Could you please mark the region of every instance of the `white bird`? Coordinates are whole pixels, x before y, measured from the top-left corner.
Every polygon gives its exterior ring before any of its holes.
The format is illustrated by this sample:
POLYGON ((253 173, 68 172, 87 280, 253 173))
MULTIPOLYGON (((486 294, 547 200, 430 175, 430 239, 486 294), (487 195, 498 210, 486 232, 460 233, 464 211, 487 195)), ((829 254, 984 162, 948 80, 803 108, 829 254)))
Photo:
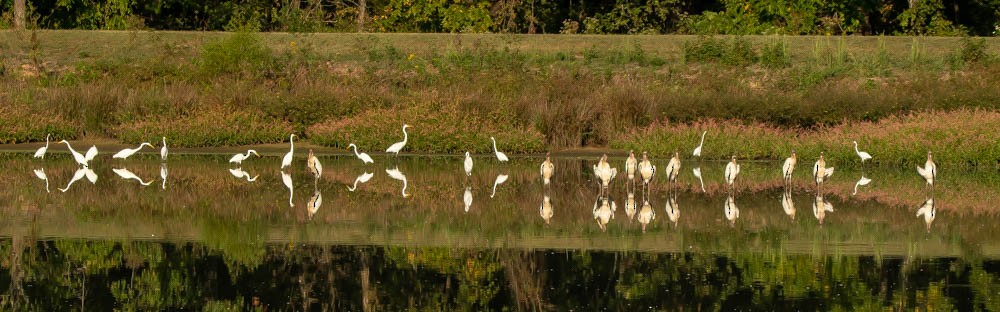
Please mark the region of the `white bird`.
POLYGON ((635 179, 635 175, 637 171, 638 162, 634 154, 634 150, 630 150, 629 155, 625 162, 625 168, 624 168, 626 175, 627 179, 632 182, 634 188, 635 179))
POLYGON ((630 191, 627 194, 627 198, 625 204, 625 210, 626 216, 629 221, 633 220, 637 212, 637 202, 635 198, 634 192, 630 191))
POLYGON ((81 167, 74 172, 74 175, 65 188, 58 189, 62 192, 66 192, 74 182, 78 181, 86 176, 91 183, 96 183, 97 177, 96 173, 95 173, 90 169, 86 167, 81 167))
POLYGON ((293 190, 293 183, 291 175, 286 173, 283 171, 281 171, 282 181, 284 185, 288 188, 289 192, 289 205, 290 207, 294 207, 293 200, 294 191, 293 190))
POLYGON ((495 154, 497 158, 500 162, 505 162, 509 160, 507 156, 503 153, 497 150, 495 137, 491 137, 491 141, 493 142, 493 147, 495 154))
POLYGON ((471 189, 471 187, 467 186, 466 185, 465 191, 463 197, 464 206, 464 210, 466 213, 470 210, 473 199, 473 195, 471 189))
POLYGON ((731 193, 727 198, 727 199, 724 205, 724 211, 726 219, 730 221, 730 226, 734 226, 736 221, 739 217, 739 209, 736 205, 734 197, 731 193))
POLYGON ((539 212, 541 217, 545 222, 546 224, 550 224, 550 221, 554 214, 553 206, 552 206, 550 198, 548 195, 544 195, 542 204, 541 204, 539 212))
POLYGON ((165 162, 167 158, 168 154, 168 149, 165 141, 165 137, 162 137, 162 146, 160 150, 161 160, 161 161, 165 162))
POLYGON ((307 208, 308 216, 310 219, 317 213, 319 209, 322 204, 322 195, 319 189, 315 189, 314 194, 307 203, 307 208))
POLYGON ((700 157, 701 155, 703 145, 705 136, 707 132, 708 131, 703 131, 703 132, 699 146, 696 147, 693 152, 693 156, 700 157))
POLYGON ((312 149, 310 149, 307 158, 307 169, 314 175, 315 179, 319 179, 322 175, 323 168, 321 163, 318 157, 314 153, 312 149))
POLYGON ((45 146, 38 148, 33 157, 36 158, 41 158, 43 159, 49 145, 50 134, 47 134, 46 138, 46 142, 45 146))
POLYGON ((289 144, 290 142, 290 149, 288 153, 284 155, 281 165, 281 169, 283 169, 291 165, 293 159, 294 149, 294 144, 293 140, 296 136, 295 134, 291 134, 289 144))
POLYGON ((782 203, 782 207, 785 213, 793 220, 795 219, 796 209, 792 198, 792 194, 790 190, 787 190, 783 192, 781 203, 782 203))
POLYGON ((736 161, 736 157, 737 156, 733 155, 730 162, 726 165, 724 173, 726 182, 730 186, 734 185, 736 178, 740 171, 740 165, 736 161))
POLYGON ((400 142, 395 143, 386 149, 386 153, 393 153, 397 156, 400 151, 404 148, 408 140, 408 135, 406 131, 406 128, 411 126, 404 124, 402 127, 402 131, 404 135, 404 140, 400 142))
POLYGON ((93 160, 98 153, 96 146, 92 146, 86 153, 85 155, 77 152, 73 149, 68 141, 63 140, 58 143, 63 143, 67 145, 68 148, 73 156, 75 161, 79 164, 85 167, 88 167, 89 161, 93 160))
POLYGON ((614 213, 616 209, 615 203, 611 201, 606 197, 599 197, 598 201, 595 204, 593 211, 594 216, 603 232, 606 231, 606 226, 614 217, 614 213))
POLYGON ((642 159, 638 165, 639 172, 642 177, 644 185, 648 187, 648 185, 653 177, 655 173, 656 169, 655 167, 648 158, 648 153, 644 151, 642 159))
POLYGON ((155 148, 153 145, 147 142, 142 142, 139 147, 132 149, 126 148, 113 155, 112 158, 122 159, 126 159, 141 150, 144 146, 148 146, 151 148, 155 148))
POLYGON ((229 163, 243 164, 242 163, 242 161, 249 158, 251 154, 257 155, 259 157, 261 156, 255 150, 251 149, 247 151, 245 155, 243 154, 238 153, 233 156, 229 159, 229 163))
POLYGON ((853 141, 854 147, 857 154, 861 159, 862 163, 863 163, 867 160, 872 159, 872 156, 868 153, 864 151, 859 151, 857 141, 853 141))
POLYGON ((916 214, 917 217, 923 216, 925 223, 927 231, 930 231, 930 227, 936 216, 936 207, 933 198, 928 198, 924 203, 918 210, 916 214))
POLYGON ((644 200, 644 203, 638 213, 637 221, 642 225, 642 230, 645 234, 647 225, 652 222, 655 218, 655 211, 652 207, 648 200, 644 200))
POLYGON ((872 180, 863 176, 856 182, 856 185, 854 186, 854 190, 851 196, 856 195, 858 186, 863 186, 869 184, 871 181, 872 180))
POLYGON ((676 181, 676 177, 679 175, 679 171, 681 167, 681 163, 679 157, 679 152, 675 151, 674 156, 670 159, 666 168, 666 172, 664 173, 668 176, 668 181, 672 183, 676 181))
POLYGON ((824 222, 826 212, 834 212, 832 204, 825 200, 822 194, 817 194, 814 202, 812 206, 814 215, 817 219, 821 226, 824 222))
POLYGON ((924 168, 918 166, 917 169, 918 173, 925 179, 928 186, 933 186, 934 182, 936 178, 936 166, 932 159, 932 155, 931 151, 928 151, 927 156, 927 160, 926 160, 924 168))
POLYGON ((541 164, 540 168, 540 172, 543 180, 543 184, 546 185, 550 184, 551 178, 554 173, 554 165, 550 159, 550 154, 547 152, 545 161, 541 164))
POLYGON ((698 167, 692 169, 692 172, 695 177, 697 177, 700 183, 701 188, 703 192, 706 192, 703 181, 700 167, 698 167))
POLYGON ((36 177, 40 179, 45 181, 46 185, 46 191, 50 193, 49 185, 49 181, 46 174, 45 173, 43 168, 39 168, 41 169, 34 169, 33 171, 36 177))
POLYGON ((834 167, 826 167, 826 162, 823 153, 822 151, 820 157, 814 165, 813 169, 813 174, 815 181, 816 185, 822 184, 826 178, 831 176, 834 172, 834 167))
POLYGON ((117 169, 113 169, 113 172, 120 176, 122 178, 127 180, 132 179, 137 180, 141 185, 146 186, 150 185, 154 181, 152 180, 146 182, 132 172, 125 168, 121 168, 117 169))
POLYGON ((239 179, 244 179, 244 178, 249 182, 254 182, 259 176, 259 175, 251 177, 249 173, 245 171, 240 168, 235 168, 237 169, 229 169, 229 172, 235 177, 239 179))
POLYGON ((349 147, 353 147, 356 157, 363 161, 364 164, 374 163, 373 159, 366 153, 359 153, 357 149, 357 147, 354 143, 350 143, 349 147))
POLYGON ((492 193, 490 197, 490 198, 494 198, 497 186, 507 181, 508 177, 509 176, 505 174, 501 174, 496 177, 493 187, 492 193))
POLYGON ((357 189, 357 185, 360 181, 360 183, 366 183, 375 175, 372 173, 365 172, 357 177, 352 187, 348 187, 349 191, 353 192, 357 189))
POLYGON ((473 160, 471 157, 469 152, 468 151, 465 153, 464 166, 465 172, 467 176, 471 176, 472 171, 473 167, 473 160))
POLYGON ((667 214, 669 220, 673 223, 675 228, 676 228, 679 218, 680 213, 679 208, 676 197, 675 195, 669 198, 667 203, 665 207, 667 214))
POLYGON ((793 150, 790 157, 786 158, 782 167, 782 173, 785 184, 786 183, 790 182, 792 178, 792 175, 794 171, 796 166, 797 160, 796 152, 793 150))
POLYGON ((166 188, 166 182, 168 174, 167 167, 166 163, 161 163, 160 171, 160 175, 162 180, 162 189, 165 190, 166 188))
POLYGON ((400 171, 399 172, 398 167, 391 169, 386 169, 385 172, 392 178, 403 182, 403 187, 401 193, 405 199, 411 195, 406 193, 407 184, 407 180, 405 175, 400 171))
POLYGON ((611 167, 609 162, 607 160, 607 156, 605 153, 600 159, 598 163, 593 166, 595 174, 599 179, 601 183, 602 187, 602 192, 609 187, 611 181, 613 180, 617 173, 617 169, 611 167))

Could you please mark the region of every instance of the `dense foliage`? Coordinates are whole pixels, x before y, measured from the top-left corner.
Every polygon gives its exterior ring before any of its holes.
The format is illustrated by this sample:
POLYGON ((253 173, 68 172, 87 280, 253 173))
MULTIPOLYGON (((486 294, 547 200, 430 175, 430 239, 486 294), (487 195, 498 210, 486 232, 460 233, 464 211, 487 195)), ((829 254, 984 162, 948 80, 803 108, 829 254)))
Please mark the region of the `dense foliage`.
POLYGON ((543 0, 313 0, 305 1, 221 0, 199 1, 174 0, 138 1, 118 0, 1 0, 0 5, 0 28, 12 27, 16 3, 26 1, 26 24, 44 28, 85 29, 232 30, 247 27, 271 31, 477 32, 546 33, 619 33, 772 34, 833 34, 996 35, 1000 26, 1000 0, 858 0, 840 1, 818 0, 797 1, 785 0, 651 0, 635 1, 617 0, 565 1, 543 0))

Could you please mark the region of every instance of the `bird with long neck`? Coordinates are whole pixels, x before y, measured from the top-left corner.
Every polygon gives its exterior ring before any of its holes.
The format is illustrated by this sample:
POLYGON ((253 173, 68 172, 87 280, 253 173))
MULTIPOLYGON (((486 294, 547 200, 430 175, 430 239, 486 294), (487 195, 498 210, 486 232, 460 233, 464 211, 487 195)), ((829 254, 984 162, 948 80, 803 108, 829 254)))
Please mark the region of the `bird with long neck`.
POLYGON ((797 162, 796 152, 793 150, 790 157, 786 158, 782 168, 783 179, 786 184, 790 182, 797 162))
POLYGON ((68 141, 63 140, 58 143, 62 143, 66 144, 69 150, 73 156, 75 161, 79 164, 84 167, 88 167, 90 162, 98 153, 96 146, 92 146, 85 155, 78 152, 74 150, 68 141))
POLYGON ((37 150, 33 156, 35 158, 39 158, 44 159, 44 155, 46 154, 47 149, 49 146, 49 140, 51 135, 47 133, 45 146, 41 147, 37 150))
POLYGON ((550 153, 546 153, 546 157, 545 161, 541 164, 540 168, 540 172, 543 180, 543 185, 549 185, 552 177, 554 173, 554 165, 550 158, 550 153))
POLYGON ((699 146, 696 147, 693 152, 693 156, 700 157, 701 155, 703 145, 705 137, 705 136, 707 133, 707 131, 703 131, 702 135, 701 136, 701 140, 699 146))
POLYGON ((166 161, 168 154, 168 150, 167 145, 165 139, 165 137, 162 137, 162 146, 160 150, 161 157, 161 161, 166 161))
POLYGON ((386 149, 386 153, 394 153, 397 157, 399 153, 403 148, 404 148, 407 143, 408 139, 408 135, 406 131, 406 127, 411 127, 407 124, 402 125, 402 131, 404 135, 404 137, 403 141, 392 144, 391 146, 386 149))
POLYGON ((737 162, 735 155, 732 155, 731 160, 727 165, 724 173, 726 182, 731 188, 735 189, 735 184, 736 178, 740 171, 740 166, 737 162))
POLYGON ((494 137, 490 137, 491 140, 493 145, 493 149, 497 158, 499 162, 505 162, 509 160, 507 156, 503 153, 499 151, 498 151, 495 138, 494 137))
POLYGON ((655 167, 649 159, 648 157, 648 153, 644 151, 643 153, 642 160, 638 163, 639 172, 643 179, 644 190, 644 194, 649 193, 647 192, 649 184, 655 173, 655 167))
POLYGON ((667 168, 667 173, 668 179, 670 183, 675 183, 676 179, 680 172, 681 164, 679 157, 679 152, 676 150, 673 156, 668 163, 667 168))
POLYGON ((625 169, 626 177, 631 184, 634 189, 636 171, 637 171, 638 162, 636 158, 633 150, 629 150, 629 155, 625 162, 625 169))
POLYGON ((294 151, 294 144, 293 140, 296 135, 291 133, 289 141, 290 145, 290 149, 289 151, 283 158, 281 166, 281 170, 291 165, 293 159, 294 151))
POLYGON ((854 147, 855 150, 857 155, 861 158, 862 163, 863 163, 867 160, 872 159, 872 156, 868 153, 864 151, 860 151, 858 148, 858 144, 857 141, 853 141, 854 147))
POLYGON ((925 179, 927 187, 933 187, 936 176, 936 166, 932 159, 932 155, 931 151, 928 151, 926 160, 924 168, 918 167, 917 168, 918 173, 925 179))

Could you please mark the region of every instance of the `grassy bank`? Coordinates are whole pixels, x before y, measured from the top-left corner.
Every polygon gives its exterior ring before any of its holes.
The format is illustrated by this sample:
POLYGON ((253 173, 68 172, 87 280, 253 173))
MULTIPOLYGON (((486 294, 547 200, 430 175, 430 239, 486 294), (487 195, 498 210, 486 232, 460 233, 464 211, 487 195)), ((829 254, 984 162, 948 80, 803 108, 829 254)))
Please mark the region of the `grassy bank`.
MULTIPOLYGON (((167 136, 176 138, 177 146, 221 146, 281 142, 291 131, 314 143, 340 148, 354 142, 373 150, 399 140, 402 123, 413 124, 410 152, 488 151, 490 135, 497 137, 505 151, 520 153, 564 148, 641 146, 659 152, 673 149, 672 143, 642 141, 629 135, 661 131, 672 136, 685 129, 707 128, 712 134, 729 131, 721 120, 736 120, 747 127, 779 132, 806 143, 779 144, 765 135, 751 136, 733 133, 731 150, 707 152, 712 159, 734 152, 755 158, 784 157, 788 148, 836 150, 846 138, 874 136, 869 149, 884 163, 911 163, 919 151, 878 133, 855 131, 817 143, 796 132, 819 133, 865 125, 892 127, 910 122, 912 111, 931 116, 961 109, 957 116, 992 114, 1000 107, 1000 64, 996 57, 1000 39, 909 37, 724 37, 656 36, 388 34, 283 34, 59 31, 15 32, 0 32, 0 103, 7 113, 0 115, 0 142, 40 141, 48 131, 60 138, 108 137, 131 143, 167 136)), ((944 160, 981 165, 996 160, 996 152, 986 138, 953 139, 964 151, 944 160)), ((977 126, 958 122, 931 129, 915 124, 900 133, 907 142, 977 126)))

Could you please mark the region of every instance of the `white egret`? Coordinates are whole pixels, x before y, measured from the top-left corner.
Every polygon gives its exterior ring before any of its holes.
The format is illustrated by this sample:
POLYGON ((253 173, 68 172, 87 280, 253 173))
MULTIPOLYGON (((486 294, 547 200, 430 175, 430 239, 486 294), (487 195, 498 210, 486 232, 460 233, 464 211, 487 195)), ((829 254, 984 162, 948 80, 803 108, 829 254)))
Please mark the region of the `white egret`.
POLYGON ((251 177, 249 173, 245 171, 241 168, 238 168, 234 169, 229 169, 229 172, 235 177, 239 179, 244 179, 244 178, 249 182, 255 182, 259 175, 251 177))
POLYGON ((319 179, 322 175, 323 168, 321 163, 318 157, 314 153, 312 149, 310 149, 307 158, 307 167, 312 174, 314 175, 315 179, 319 179))
POLYGON ((153 145, 147 142, 144 142, 139 145, 139 147, 132 149, 126 148, 113 155, 112 158, 122 159, 126 159, 141 150, 144 146, 148 146, 151 148, 155 148, 153 145))
POLYGON ((152 180, 145 182, 138 176, 129 170, 125 168, 120 168, 118 169, 113 169, 113 172, 120 176, 122 178, 127 180, 132 179, 137 180, 141 185, 146 186, 150 185, 154 181, 152 180))
POLYGON ((540 168, 540 172, 543 180, 543 184, 546 185, 550 184, 551 178, 554 173, 554 165, 550 159, 550 153, 547 153, 545 161, 541 164, 540 168))
POLYGON ((281 175, 283 184, 288 188, 289 192, 289 205, 290 207, 294 207, 293 199, 294 191, 293 183, 291 175, 286 173, 283 171, 280 172, 281 175))
POLYGON ((73 183, 85 177, 87 177, 92 183, 96 183, 97 178, 96 174, 90 169, 86 167, 81 167, 75 171, 73 176, 71 180, 70 180, 65 188, 58 189, 62 192, 66 192, 70 187, 73 183))
POLYGON ((786 159, 782 167, 782 171, 783 179, 786 184, 791 181, 792 175, 794 171, 796 166, 797 160, 796 152, 793 150, 790 157, 786 158, 786 159))
POLYGON ((826 167, 826 162, 822 151, 820 157, 814 165, 813 169, 813 174, 815 182, 818 185, 823 183, 826 178, 831 176, 834 172, 834 167, 826 167))
POLYGON ((404 124, 402 127, 402 131, 404 135, 404 140, 400 142, 395 143, 386 149, 386 153, 393 153, 397 156, 400 151, 404 148, 408 140, 408 135, 406 131, 406 128, 411 126, 404 124))
POLYGON ((627 198, 625 204, 625 211, 627 219, 631 222, 635 216, 637 212, 637 202, 633 191, 629 191, 627 194, 627 198))
POLYGON ((322 204, 322 195, 319 189, 315 189, 314 194, 307 203, 307 212, 310 219, 317 213, 319 209, 322 204))
POLYGON ((857 141, 853 141, 854 146, 856 153, 861 159, 862 163, 863 163, 867 160, 872 159, 872 156, 868 153, 864 151, 859 151, 857 141))
POLYGON ((931 225, 934 220, 936 216, 936 207, 933 198, 928 198, 924 203, 918 210, 916 214, 917 217, 923 216, 927 230, 929 233, 931 225))
POLYGON ((707 132, 708 131, 703 131, 702 135, 701 136, 701 140, 699 146, 696 147, 693 152, 693 156, 700 157, 701 155, 703 145, 705 136, 707 132))
POLYGON ((724 174, 727 185, 733 186, 738 175, 740 171, 740 165, 737 163, 735 154, 731 156, 731 161, 726 165, 724 174))
POLYGON ((44 159, 47 149, 49 145, 50 134, 47 134, 46 138, 46 142, 45 146, 38 148, 33 157, 36 158, 40 158, 44 159))
POLYGON ((637 170, 638 162, 634 154, 634 150, 630 150, 629 155, 625 162, 625 168, 624 168, 626 175, 627 179, 632 182, 632 185, 634 189, 635 175, 637 170))
POLYGON ((92 146, 86 153, 85 155, 79 153, 74 150, 68 141, 63 140, 58 143, 62 143, 66 144, 69 150, 73 156, 75 161, 79 164, 85 167, 89 166, 89 161, 93 160, 98 153, 96 146, 92 146))
POLYGON ((550 221, 554 214, 553 207, 549 195, 543 195, 543 201, 540 207, 539 213, 542 219, 544 220, 546 224, 550 224, 550 221))
POLYGON ((403 182, 403 187, 401 193, 405 199, 411 195, 406 193, 407 184, 407 180, 405 175, 400 171, 399 172, 398 167, 391 169, 386 169, 385 172, 392 178, 403 182))
POLYGON ((46 185, 46 189, 47 193, 50 192, 49 185, 49 181, 46 174, 45 173, 43 168, 39 168, 41 169, 34 169, 33 171, 36 177, 40 179, 45 181, 46 185))
POLYGON ((167 158, 168 154, 168 150, 167 145, 165 141, 165 137, 166 136, 162 137, 162 146, 160 150, 161 160, 161 161, 165 162, 167 158))
POLYGON ((360 181, 360 183, 367 183, 374 175, 375 174, 366 172, 357 177, 352 187, 348 187, 348 190, 352 192, 356 190, 357 189, 357 185, 360 181))
POLYGON ((668 177, 668 181, 672 183, 676 181, 677 176, 679 175, 679 171, 681 167, 681 163, 679 157, 679 152, 675 151, 674 155, 669 161, 665 173, 668 177))
POLYGON ((160 171, 160 175, 162 180, 162 189, 165 190, 166 188, 166 182, 168 174, 167 167, 166 163, 161 163, 160 171))
POLYGON ((492 193, 489 198, 494 198, 497 186, 501 184, 502 184, 508 180, 508 175, 504 174, 499 174, 496 178, 493 186, 492 193))
POLYGON ((655 173, 656 168, 648 158, 648 153, 644 151, 642 159, 638 165, 639 172, 643 179, 644 187, 644 192, 653 177, 655 173))
POLYGON ((364 164, 374 163, 373 159, 366 153, 359 153, 357 149, 357 146, 353 143, 349 144, 349 147, 353 147, 356 157, 363 161, 364 164))
POLYGON ((288 153, 284 155, 281 165, 281 169, 283 169, 291 165, 293 159, 294 149, 294 144, 293 140, 296 135, 291 133, 289 142, 290 144, 290 149, 288 153))
POLYGON ((851 196, 856 195, 858 186, 863 186, 869 184, 871 181, 872 180, 868 178, 863 176, 856 182, 856 185, 854 186, 854 190, 851 196))
POLYGON ((473 199, 473 195, 472 193, 471 188, 472 187, 466 186, 463 197, 464 206, 464 210, 466 213, 470 210, 473 199))
POLYGON ((680 212, 679 209, 675 193, 675 195, 668 199, 665 209, 667 213, 668 218, 673 224, 676 229, 679 219, 680 212))
POLYGON ((693 168, 692 171, 693 175, 699 180, 701 188, 704 194, 706 191, 704 187, 704 184, 702 176, 700 167, 695 167, 697 168, 693 168))
POLYGON ((792 195, 791 191, 786 189, 783 193, 781 203, 782 203, 782 207, 785 213, 793 220, 795 220, 796 210, 793 199, 792 200, 792 195))
POLYGON ((471 176, 472 171, 473 167, 473 160, 471 157, 469 152, 467 151, 465 154, 464 166, 465 172, 467 176, 471 176))
POLYGON ((727 198, 726 202, 724 204, 724 211, 726 219, 730 222, 730 226, 735 226, 735 222, 739 217, 739 213, 740 213, 739 209, 736 205, 734 196, 730 193, 727 198))
POLYGON ((242 161, 249 158, 251 154, 257 155, 259 157, 261 156, 253 149, 251 149, 247 151, 245 155, 243 154, 238 153, 233 156, 229 159, 229 163, 243 164, 242 163, 242 161))
POLYGON ((927 156, 927 160, 926 160, 924 168, 918 166, 917 169, 918 173, 926 180, 927 185, 933 187, 934 181, 936 178, 936 166, 932 159, 932 155, 931 151, 928 151, 927 156))
POLYGON ((655 218, 655 211, 652 207, 648 200, 644 200, 644 203, 640 209, 637 219, 642 226, 642 230, 645 234, 647 225, 652 222, 655 218))
POLYGON ((505 162, 509 160, 507 156, 503 153, 497 150, 495 137, 491 137, 491 141, 493 142, 493 147, 495 154, 497 158, 500 162, 505 162))

